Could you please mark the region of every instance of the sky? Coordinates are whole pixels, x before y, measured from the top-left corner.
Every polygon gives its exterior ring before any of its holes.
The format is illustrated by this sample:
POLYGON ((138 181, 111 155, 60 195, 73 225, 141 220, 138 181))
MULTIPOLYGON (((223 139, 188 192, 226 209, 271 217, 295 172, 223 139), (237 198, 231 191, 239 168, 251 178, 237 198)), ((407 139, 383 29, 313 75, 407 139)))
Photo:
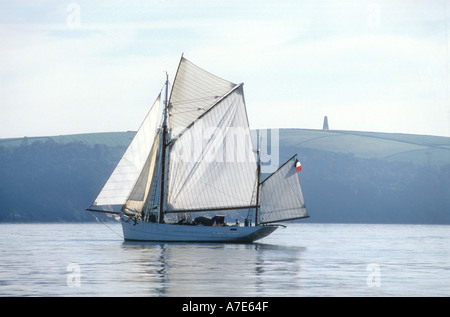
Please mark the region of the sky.
POLYGON ((137 130, 164 84, 166 70, 173 81, 181 55, 209 72, 235 83, 243 82, 248 115, 251 128, 289 128, 322 129, 323 117, 327 115, 330 129, 450 136, 449 55, 450 1, 377 0, 365 1, 306 0, 250 1, 237 0, 143 1, 100 0, 93 1, 71 0, 0 0, 0 138, 43 136, 85 133, 137 130))

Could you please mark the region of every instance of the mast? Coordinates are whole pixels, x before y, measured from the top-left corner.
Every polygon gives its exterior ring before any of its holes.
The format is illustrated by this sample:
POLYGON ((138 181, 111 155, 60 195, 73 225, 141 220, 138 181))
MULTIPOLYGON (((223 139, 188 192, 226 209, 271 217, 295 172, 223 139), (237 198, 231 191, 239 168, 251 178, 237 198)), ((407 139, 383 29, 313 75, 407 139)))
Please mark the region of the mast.
POLYGON ((260 156, 259 137, 259 129, 257 129, 257 185, 256 200, 255 219, 255 226, 259 225, 258 224, 258 216, 259 200, 260 180, 261 171, 260 156))
POLYGON ((167 120, 168 98, 168 87, 169 85, 168 74, 166 71, 166 78, 165 99, 163 113, 163 122, 162 129, 163 127, 162 136, 162 145, 161 160, 162 158, 161 165, 161 187, 160 204, 159 219, 159 223, 164 223, 164 206, 165 184, 165 170, 166 148, 167 126, 167 120))

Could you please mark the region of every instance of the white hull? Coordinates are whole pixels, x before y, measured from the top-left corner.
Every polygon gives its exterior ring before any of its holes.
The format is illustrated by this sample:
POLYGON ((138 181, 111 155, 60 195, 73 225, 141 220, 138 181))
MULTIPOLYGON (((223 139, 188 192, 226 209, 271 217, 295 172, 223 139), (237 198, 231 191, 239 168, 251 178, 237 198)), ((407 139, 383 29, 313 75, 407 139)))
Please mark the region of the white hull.
POLYGON ((275 226, 260 226, 252 227, 230 226, 213 226, 191 225, 162 224, 142 221, 138 220, 137 221, 122 214, 121 221, 125 241, 151 241, 174 242, 237 242, 250 243, 267 236, 278 228, 275 226))

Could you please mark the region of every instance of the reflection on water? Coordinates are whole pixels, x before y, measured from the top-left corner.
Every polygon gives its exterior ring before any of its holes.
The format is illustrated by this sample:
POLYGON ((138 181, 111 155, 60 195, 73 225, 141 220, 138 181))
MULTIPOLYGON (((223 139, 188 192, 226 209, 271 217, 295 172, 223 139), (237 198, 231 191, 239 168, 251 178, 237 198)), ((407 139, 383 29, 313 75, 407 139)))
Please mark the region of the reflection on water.
POLYGON ((449 248, 450 234, 449 226, 402 225, 293 224, 254 244, 147 243, 125 242, 119 236, 121 225, 108 227, 98 224, 0 224, 0 296, 220 296, 224 297, 267 296, 448 296, 450 292, 449 248), (370 278, 375 273, 379 283, 374 286, 370 278), (79 286, 73 286, 73 277, 78 275, 79 286), (379 271, 370 271, 375 266, 379 271), (73 266, 79 270, 72 271, 73 266))
POLYGON ((133 258, 133 272, 127 272, 127 279, 136 279, 135 284, 145 285, 142 295, 150 296, 265 296, 269 293, 273 296, 297 296, 300 288, 300 273, 302 248, 281 246, 266 244, 180 244, 172 243, 168 244, 126 242, 122 243, 123 255, 127 258, 133 258))

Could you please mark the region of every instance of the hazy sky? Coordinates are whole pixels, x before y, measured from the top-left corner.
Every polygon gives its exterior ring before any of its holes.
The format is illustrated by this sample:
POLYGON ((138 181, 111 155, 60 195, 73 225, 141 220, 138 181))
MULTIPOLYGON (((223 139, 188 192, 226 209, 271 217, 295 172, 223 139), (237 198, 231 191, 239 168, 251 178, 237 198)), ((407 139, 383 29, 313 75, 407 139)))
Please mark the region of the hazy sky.
POLYGON ((251 128, 284 127, 321 129, 324 115, 328 116, 330 129, 393 132, 450 136, 449 51, 450 1, 355 1, 315 0, 268 1, 178 0, 162 1, 78 1, 0 0, 0 138, 98 132, 137 130, 164 83, 166 70, 173 79, 181 54, 197 65, 221 77, 237 83, 243 82, 251 128))

